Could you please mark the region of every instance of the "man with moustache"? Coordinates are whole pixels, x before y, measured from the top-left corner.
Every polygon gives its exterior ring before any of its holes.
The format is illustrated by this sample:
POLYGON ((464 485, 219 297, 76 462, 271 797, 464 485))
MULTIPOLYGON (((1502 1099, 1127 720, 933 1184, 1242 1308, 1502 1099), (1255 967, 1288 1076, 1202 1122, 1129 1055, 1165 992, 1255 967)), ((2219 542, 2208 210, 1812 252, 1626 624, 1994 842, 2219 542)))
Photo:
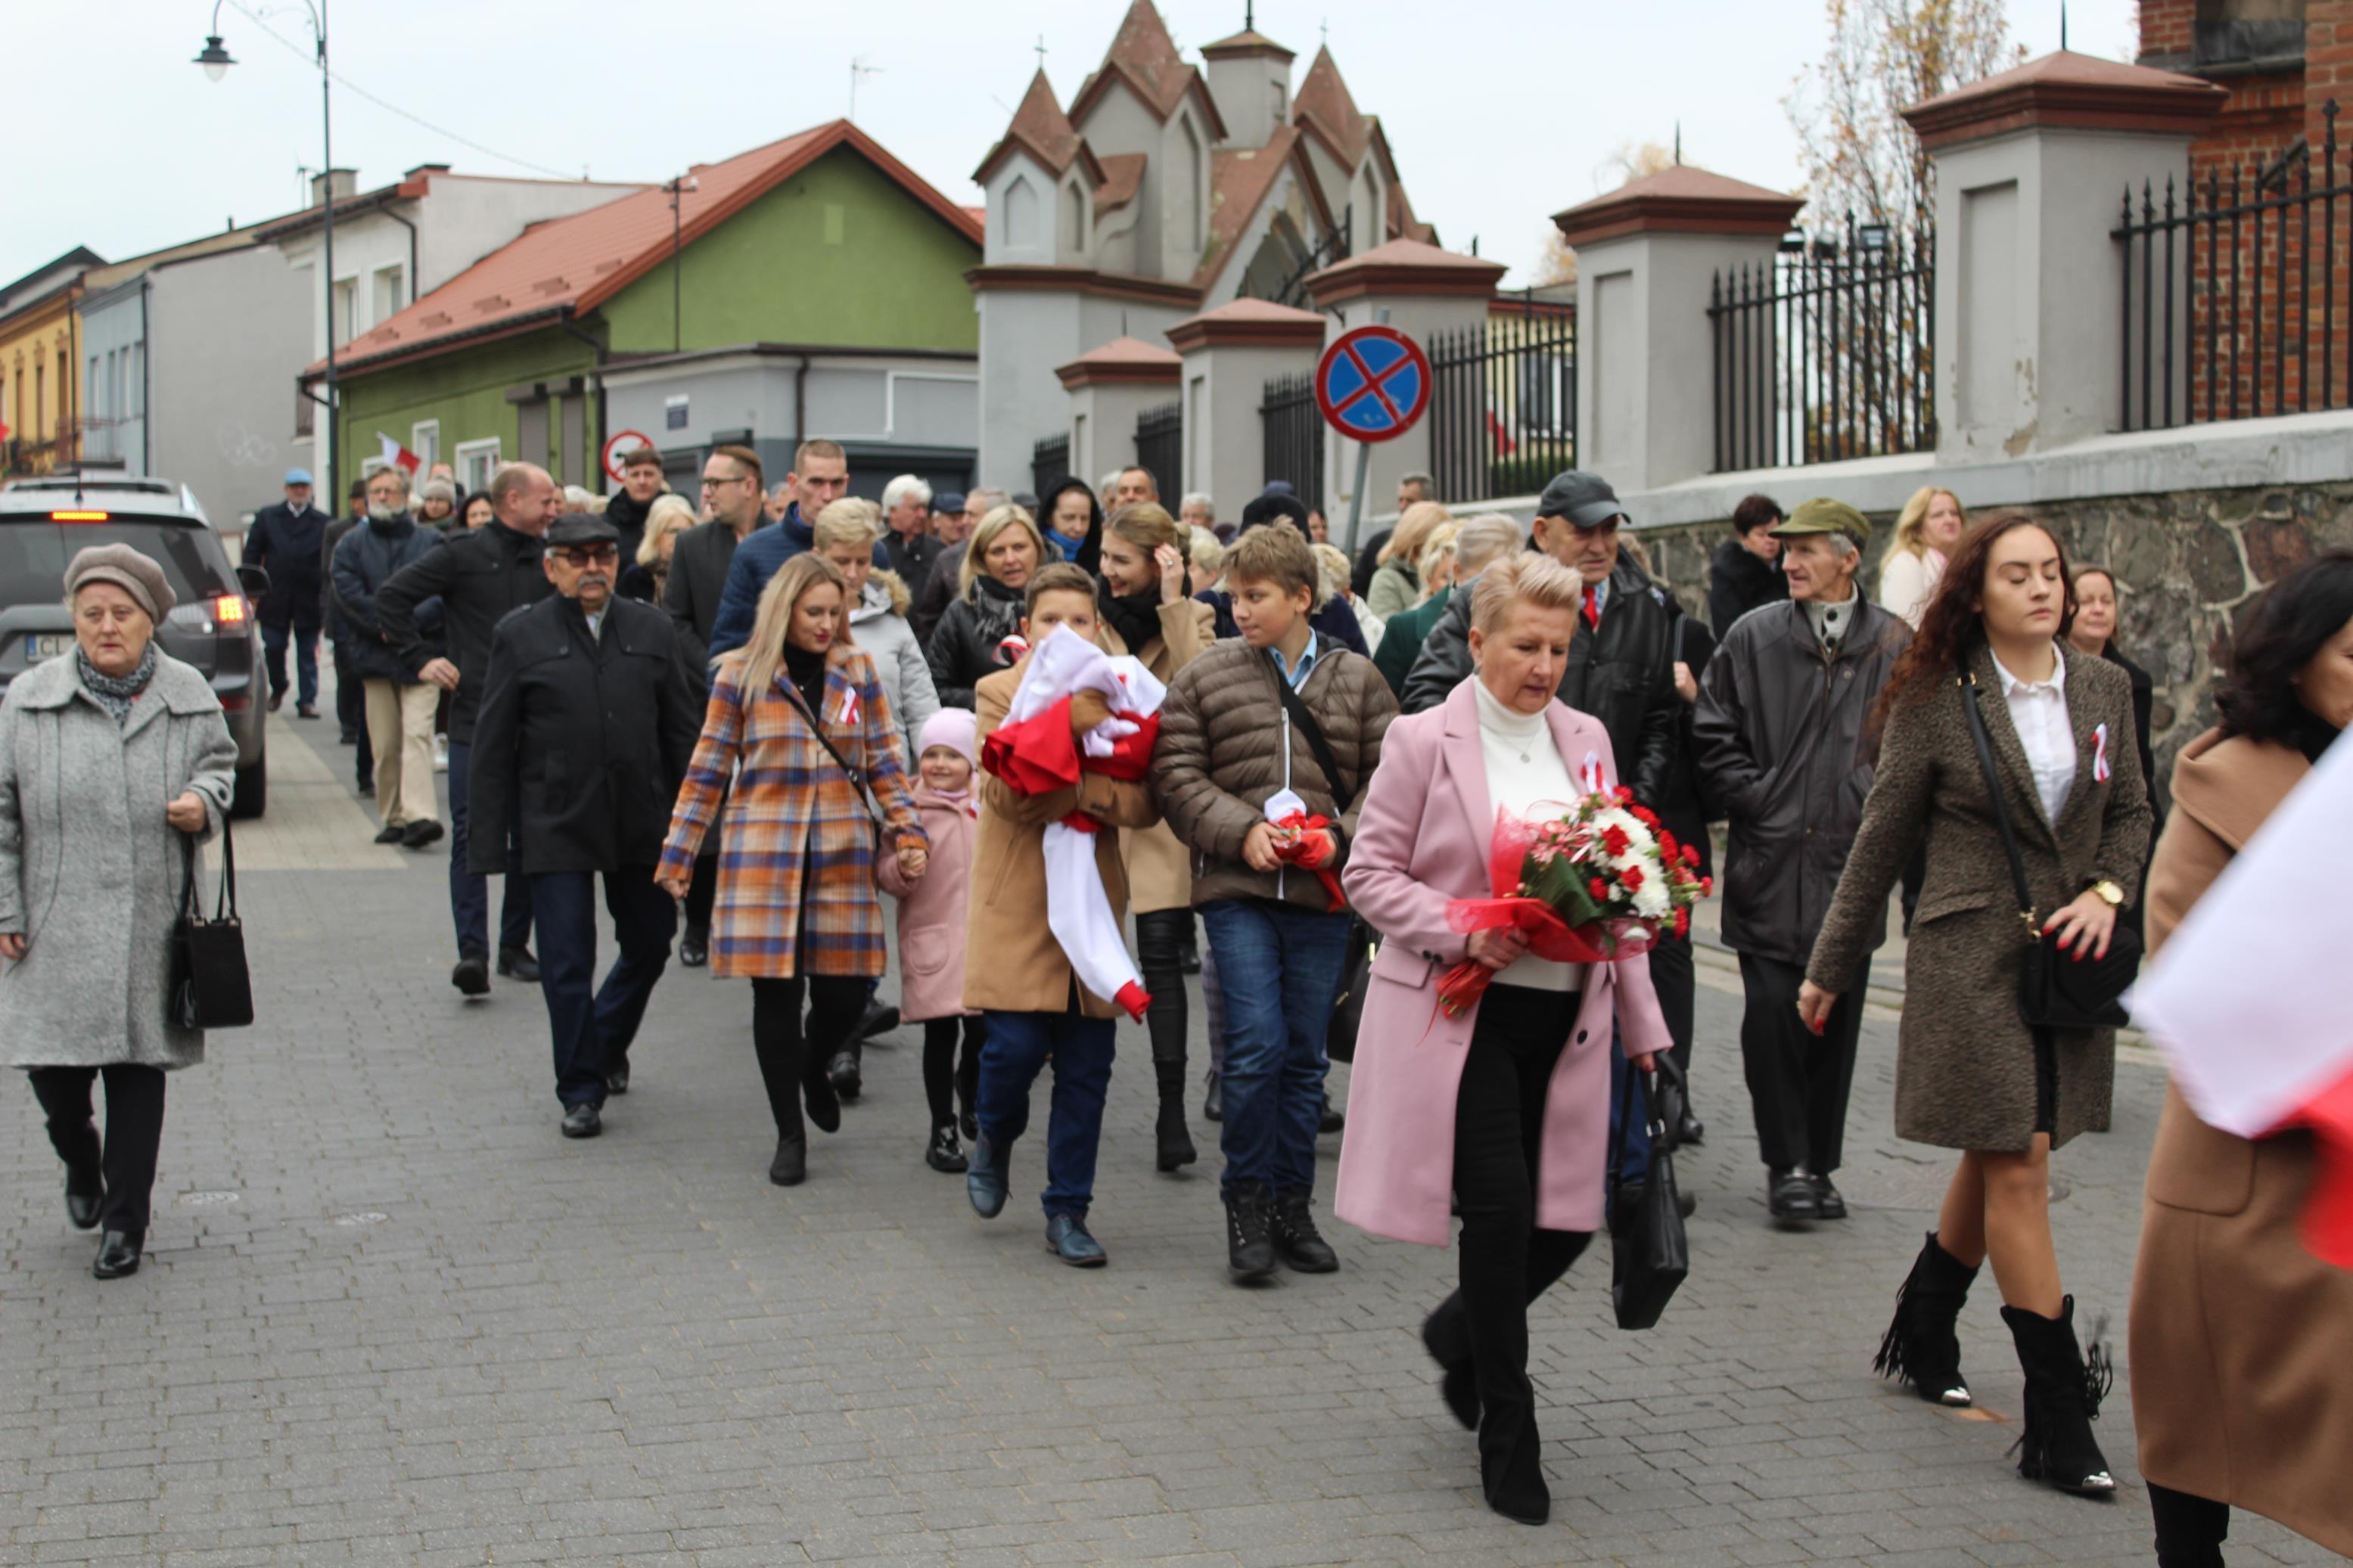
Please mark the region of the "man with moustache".
POLYGON ((500 621, 491 638, 483 700, 475 721, 470 809, 476 826, 470 856, 477 874, 503 870, 509 826, 517 835, 541 939, 541 981, 549 1015, 563 1134, 573 1139, 597 1136, 607 1095, 628 1090, 628 1050, 670 952, 675 905, 652 877, 673 801, 695 746, 702 716, 698 687, 670 618, 659 609, 617 597, 618 533, 598 515, 572 512, 548 530, 542 566, 554 595, 500 621), (600 874, 619 952, 592 997, 596 940, 596 879, 600 874))

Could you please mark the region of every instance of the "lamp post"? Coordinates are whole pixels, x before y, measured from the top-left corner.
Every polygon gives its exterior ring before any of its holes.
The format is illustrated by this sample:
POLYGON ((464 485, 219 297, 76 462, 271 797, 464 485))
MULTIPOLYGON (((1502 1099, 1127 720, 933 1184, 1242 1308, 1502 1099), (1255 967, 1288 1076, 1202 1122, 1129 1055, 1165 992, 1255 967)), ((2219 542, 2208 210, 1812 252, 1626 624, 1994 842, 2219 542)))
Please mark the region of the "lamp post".
MULTIPOLYGON (((322 187, 322 264, 326 316, 325 437, 323 468, 331 507, 343 504, 338 487, 337 459, 339 444, 334 280, 332 257, 332 207, 335 197, 332 150, 332 110, 326 12, 328 0, 303 0, 314 33, 315 60, 321 79, 324 174, 322 187)), ((194 59, 212 82, 220 82, 234 61, 217 31, 219 12, 223 0, 216 0, 211 26, 203 48, 194 59)))
POLYGON ((661 187, 670 196, 673 216, 673 353, 682 349, 682 293, 681 280, 682 242, 681 194, 699 190, 699 179, 688 173, 678 176, 661 187))

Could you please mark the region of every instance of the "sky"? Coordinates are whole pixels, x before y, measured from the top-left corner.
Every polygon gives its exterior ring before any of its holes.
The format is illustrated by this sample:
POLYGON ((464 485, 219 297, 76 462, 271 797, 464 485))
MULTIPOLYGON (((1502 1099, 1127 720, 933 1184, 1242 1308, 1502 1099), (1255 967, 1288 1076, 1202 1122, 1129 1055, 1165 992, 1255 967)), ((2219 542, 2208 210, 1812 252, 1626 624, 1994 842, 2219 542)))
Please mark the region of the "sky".
MULTIPOLYGON (((371 189, 423 163, 448 163, 459 172, 655 182, 850 112, 852 60, 864 60, 854 116, 862 128, 959 204, 980 200, 970 175, 1005 125, 1040 59, 1065 105, 1107 47, 1126 0, 663 0, 654 6, 606 0, 332 0, 330 19, 334 89, 334 161, 371 189)), ((1682 140, 1684 161, 1772 188, 1795 188, 1803 174, 1783 100, 1826 37, 1821 0, 1454 0, 1440 7, 1400 1, 1260 0, 1258 29, 1297 51, 1294 81, 1327 40, 1361 110, 1380 117, 1416 209, 1449 247, 1507 262, 1517 285, 1538 262, 1553 214, 1615 185, 1610 155, 1623 144, 1682 140)), ((209 29, 210 0, 100 0, 100 5, 12 5, 10 115, 19 147, 0 210, 0 283, 83 244, 111 261, 287 212, 306 203, 302 172, 323 163, 318 79, 310 63, 310 15, 300 0, 219 0, 218 31, 237 64, 216 85, 192 62, 209 29)), ((2076 51, 2130 58, 2132 0, 2073 0, 2067 41, 2076 51)), ((1242 0, 1162 0, 1162 14, 1186 56, 1242 26, 1242 0)), ((2058 47, 2061 0, 2007 0, 2013 37, 2035 55, 2058 47)))

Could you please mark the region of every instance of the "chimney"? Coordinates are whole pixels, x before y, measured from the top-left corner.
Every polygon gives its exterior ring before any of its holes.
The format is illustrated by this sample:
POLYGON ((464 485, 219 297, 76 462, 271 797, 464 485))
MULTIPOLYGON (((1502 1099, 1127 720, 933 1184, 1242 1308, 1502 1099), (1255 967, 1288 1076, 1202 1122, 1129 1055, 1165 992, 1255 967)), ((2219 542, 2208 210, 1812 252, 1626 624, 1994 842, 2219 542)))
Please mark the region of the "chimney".
POLYGON ((311 196, 313 205, 325 201, 330 181, 334 198, 338 200, 348 198, 356 193, 356 180, 355 170, 348 168, 335 168, 322 175, 314 174, 311 179, 311 196))
POLYGON ((451 165, 445 163, 429 163, 416 166, 406 172, 402 179, 406 182, 438 174, 448 174, 451 172, 451 165))

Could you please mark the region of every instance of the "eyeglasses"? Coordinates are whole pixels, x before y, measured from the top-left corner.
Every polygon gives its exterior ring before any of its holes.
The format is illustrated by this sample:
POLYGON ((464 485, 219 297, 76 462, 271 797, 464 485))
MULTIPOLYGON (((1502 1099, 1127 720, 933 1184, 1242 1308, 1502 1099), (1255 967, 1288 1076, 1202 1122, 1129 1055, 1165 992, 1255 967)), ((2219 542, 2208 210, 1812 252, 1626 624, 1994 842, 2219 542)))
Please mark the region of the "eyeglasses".
POLYGON ((554 553, 575 566, 608 565, 617 561, 618 552, 616 546, 607 544, 584 547, 573 547, 556 550, 554 553))
POLYGON ((729 484, 755 482, 748 476, 724 477, 714 478, 706 475, 701 481, 702 489, 707 490, 715 489, 729 484))

